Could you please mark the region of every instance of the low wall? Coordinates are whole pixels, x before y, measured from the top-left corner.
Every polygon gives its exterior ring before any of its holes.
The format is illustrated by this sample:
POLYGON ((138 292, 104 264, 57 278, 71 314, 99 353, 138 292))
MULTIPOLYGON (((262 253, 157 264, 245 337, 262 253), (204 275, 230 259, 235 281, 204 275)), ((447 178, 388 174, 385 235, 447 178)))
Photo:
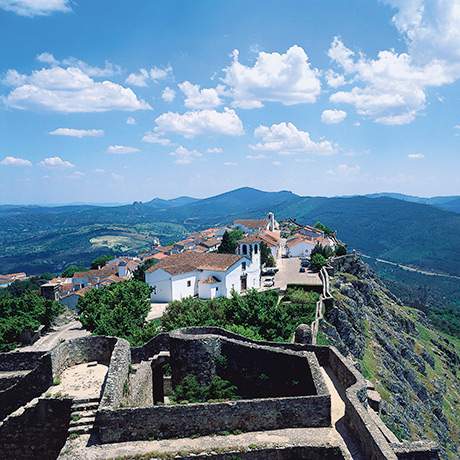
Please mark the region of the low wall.
POLYGON ((53 376, 58 376, 66 369, 71 366, 87 362, 96 361, 100 364, 108 366, 110 362, 113 349, 118 339, 114 337, 98 336, 87 336, 63 342, 52 349, 50 353, 52 366, 53 376))
POLYGON ((20 378, 11 386, 0 392, 0 420, 8 415, 34 398, 38 397, 52 385, 53 378, 50 355, 46 353, 40 360, 37 366, 28 373, 20 378))
POLYGON ((102 392, 101 403, 100 401, 99 409, 103 409, 107 408, 114 409, 118 408, 121 404, 130 369, 131 359, 130 345, 125 339, 118 339, 115 344, 112 351, 109 365, 102 392))
POLYGON ((40 459, 47 460, 53 460, 57 458, 61 449, 65 443, 70 419, 72 399, 34 399, 22 410, 12 414, 0 424, 0 447, 1 457, 5 459, 30 460, 40 459))
POLYGON ((45 352, 8 352, 4 353, 0 353, 0 372, 7 371, 14 371, 29 370, 33 369, 39 365, 41 359, 45 352))
POLYGON ((96 427, 101 443, 108 443, 140 440, 163 439, 211 434, 226 431, 258 431, 302 427, 325 427, 330 426, 330 395, 287 398, 244 400, 219 403, 209 403, 165 406, 112 410, 99 410, 96 417, 96 427))

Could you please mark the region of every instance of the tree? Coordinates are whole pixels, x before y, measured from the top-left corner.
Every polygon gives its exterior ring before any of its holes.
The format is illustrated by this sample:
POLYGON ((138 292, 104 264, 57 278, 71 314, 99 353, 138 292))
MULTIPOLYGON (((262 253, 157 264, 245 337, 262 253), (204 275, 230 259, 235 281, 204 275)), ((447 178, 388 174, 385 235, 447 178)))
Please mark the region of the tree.
POLYGON ((91 269, 97 269, 106 265, 107 262, 113 259, 114 259, 114 255, 113 255, 107 254, 109 255, 102 255, 98 257, 91 262, 91 269))
POLYGON ((18 296, 7 295, 0 297, 0 351, 8 351, 17 347, 20 343, 21 335, 28 330, 35 330, 42 324, 48 327, 57 316, 63 311, 63 307, 59 303, 43 298, 37 292, 27 291, 18 296))
POLYGON ((61 275, 62 277, 67 278, 73 277, 73 275, 77 272, 82 272, 87 270, 85 267, 74 264, 67 266, 61 275))
POLYGON ((316 254, 320 254, 321 255, 326 259, 328 259, 334 255, 334 250, 331 246, 325 245, 321 245, 318 242, 312 250, 310 256, 311 257, 316 254))
POLYGON ((327 264, 327 260, 323 255, 319 253, 314 253, 310 258, 310 264, 313 269, 318 271, 327 264))
POLYGON ((324 232, 324 234, 329 235, 333 235, 334 233, 334 231, 327 226, 318 221, 318 222, 315 223, 314 227, 324 232))
POLYGON ((105 287, 88 291, 78 302, 77 306, 80 313, 80 320, 83 326, 95 334, 115 336, 127 339, 131 345, 140 345, 153 336, 158 332, 158 327, 145 322, 146 317, 150 310, 150 287, 144 283, 137 280, 124 281, 126 282, 115 283, 105 287), (150 333, 145 334, 146 330, 150 333))
POLYGON ((134 271, 133 276, 136 280, 145 282, 145 273, 147 269, 155 265, 158 261, 155 259, 149 259, 144 262, 138 266, 138 268, 134 271))
POLYGON ((239 240, 243 239, 244 233, 239 229, 234 229, 229 231, 225 231, 220 245, 218 248, 218 253, 235 254, 238 244, 239 240))

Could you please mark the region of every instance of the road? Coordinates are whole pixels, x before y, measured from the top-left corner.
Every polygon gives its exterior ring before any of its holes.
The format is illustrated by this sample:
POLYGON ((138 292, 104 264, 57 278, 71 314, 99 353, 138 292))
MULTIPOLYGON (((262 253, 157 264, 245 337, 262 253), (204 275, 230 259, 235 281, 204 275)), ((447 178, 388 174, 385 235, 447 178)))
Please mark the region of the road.
POLYGON ((52 330, 31 345, 19 348, 18 351, 49 351, 61 342, 67 340, 88 335, 91 334, 84 329, 79 321, 74 320, 62 326, 52 328, 52 330))

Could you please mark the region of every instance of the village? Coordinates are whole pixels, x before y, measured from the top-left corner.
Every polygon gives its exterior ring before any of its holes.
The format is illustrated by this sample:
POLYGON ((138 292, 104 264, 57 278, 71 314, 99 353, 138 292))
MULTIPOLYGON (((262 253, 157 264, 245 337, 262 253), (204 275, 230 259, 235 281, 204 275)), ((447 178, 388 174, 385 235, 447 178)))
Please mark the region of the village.
MULTIPOLYGON (((265 290, 270 288, 285 290, 288 283, 309 286, 321 286, 318 271, 311 267, 309 257, 316 247, 335 249, 340 243, 333 233, 326 234, 322 229, 312 226, 299 224, 292 220, 277 222, 273 213, 269 213, 264 219, 236 219, 231 225, 210 228, 190 234, 187 238, 164 247, 156 239, 152 249, 136 256, 116 256, 98 268, 76 272, 70 277, 58 276, 41 285, 40 290, 42 297, 57 301, 71 310, 77 310, 78 301, 88 291, 131 279, 139 268, 145 270, 144 279, 151 289, 152 319, 161 315, 169 302, 190 297, 209 299, 225 296, 230 297, 233 292, 243 295, 248 289, 265 290), (223 239, 232 234, 239 236, 234 249, 222 248, 223 239)), ((25 273, 0 275, 0 286, 6 287, 15 281, 28 279, 25 273)))

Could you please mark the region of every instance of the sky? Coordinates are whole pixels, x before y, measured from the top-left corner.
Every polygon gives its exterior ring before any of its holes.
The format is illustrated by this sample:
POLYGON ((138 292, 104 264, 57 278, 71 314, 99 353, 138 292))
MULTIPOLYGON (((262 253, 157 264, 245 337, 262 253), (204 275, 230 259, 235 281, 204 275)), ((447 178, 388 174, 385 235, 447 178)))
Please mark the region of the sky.
POLYGON ((0 0, 0 203, 47 204, 81 202, 96 203, 146 201, 155 197, 170 198, 184 195, 203 197, 246 186, 272 191, 289 190, 304 195, 334 196, 388 191, 425 196, 460 194, 460 0, 193 0, 137 0, 128 2, 99 0, 0 0))

